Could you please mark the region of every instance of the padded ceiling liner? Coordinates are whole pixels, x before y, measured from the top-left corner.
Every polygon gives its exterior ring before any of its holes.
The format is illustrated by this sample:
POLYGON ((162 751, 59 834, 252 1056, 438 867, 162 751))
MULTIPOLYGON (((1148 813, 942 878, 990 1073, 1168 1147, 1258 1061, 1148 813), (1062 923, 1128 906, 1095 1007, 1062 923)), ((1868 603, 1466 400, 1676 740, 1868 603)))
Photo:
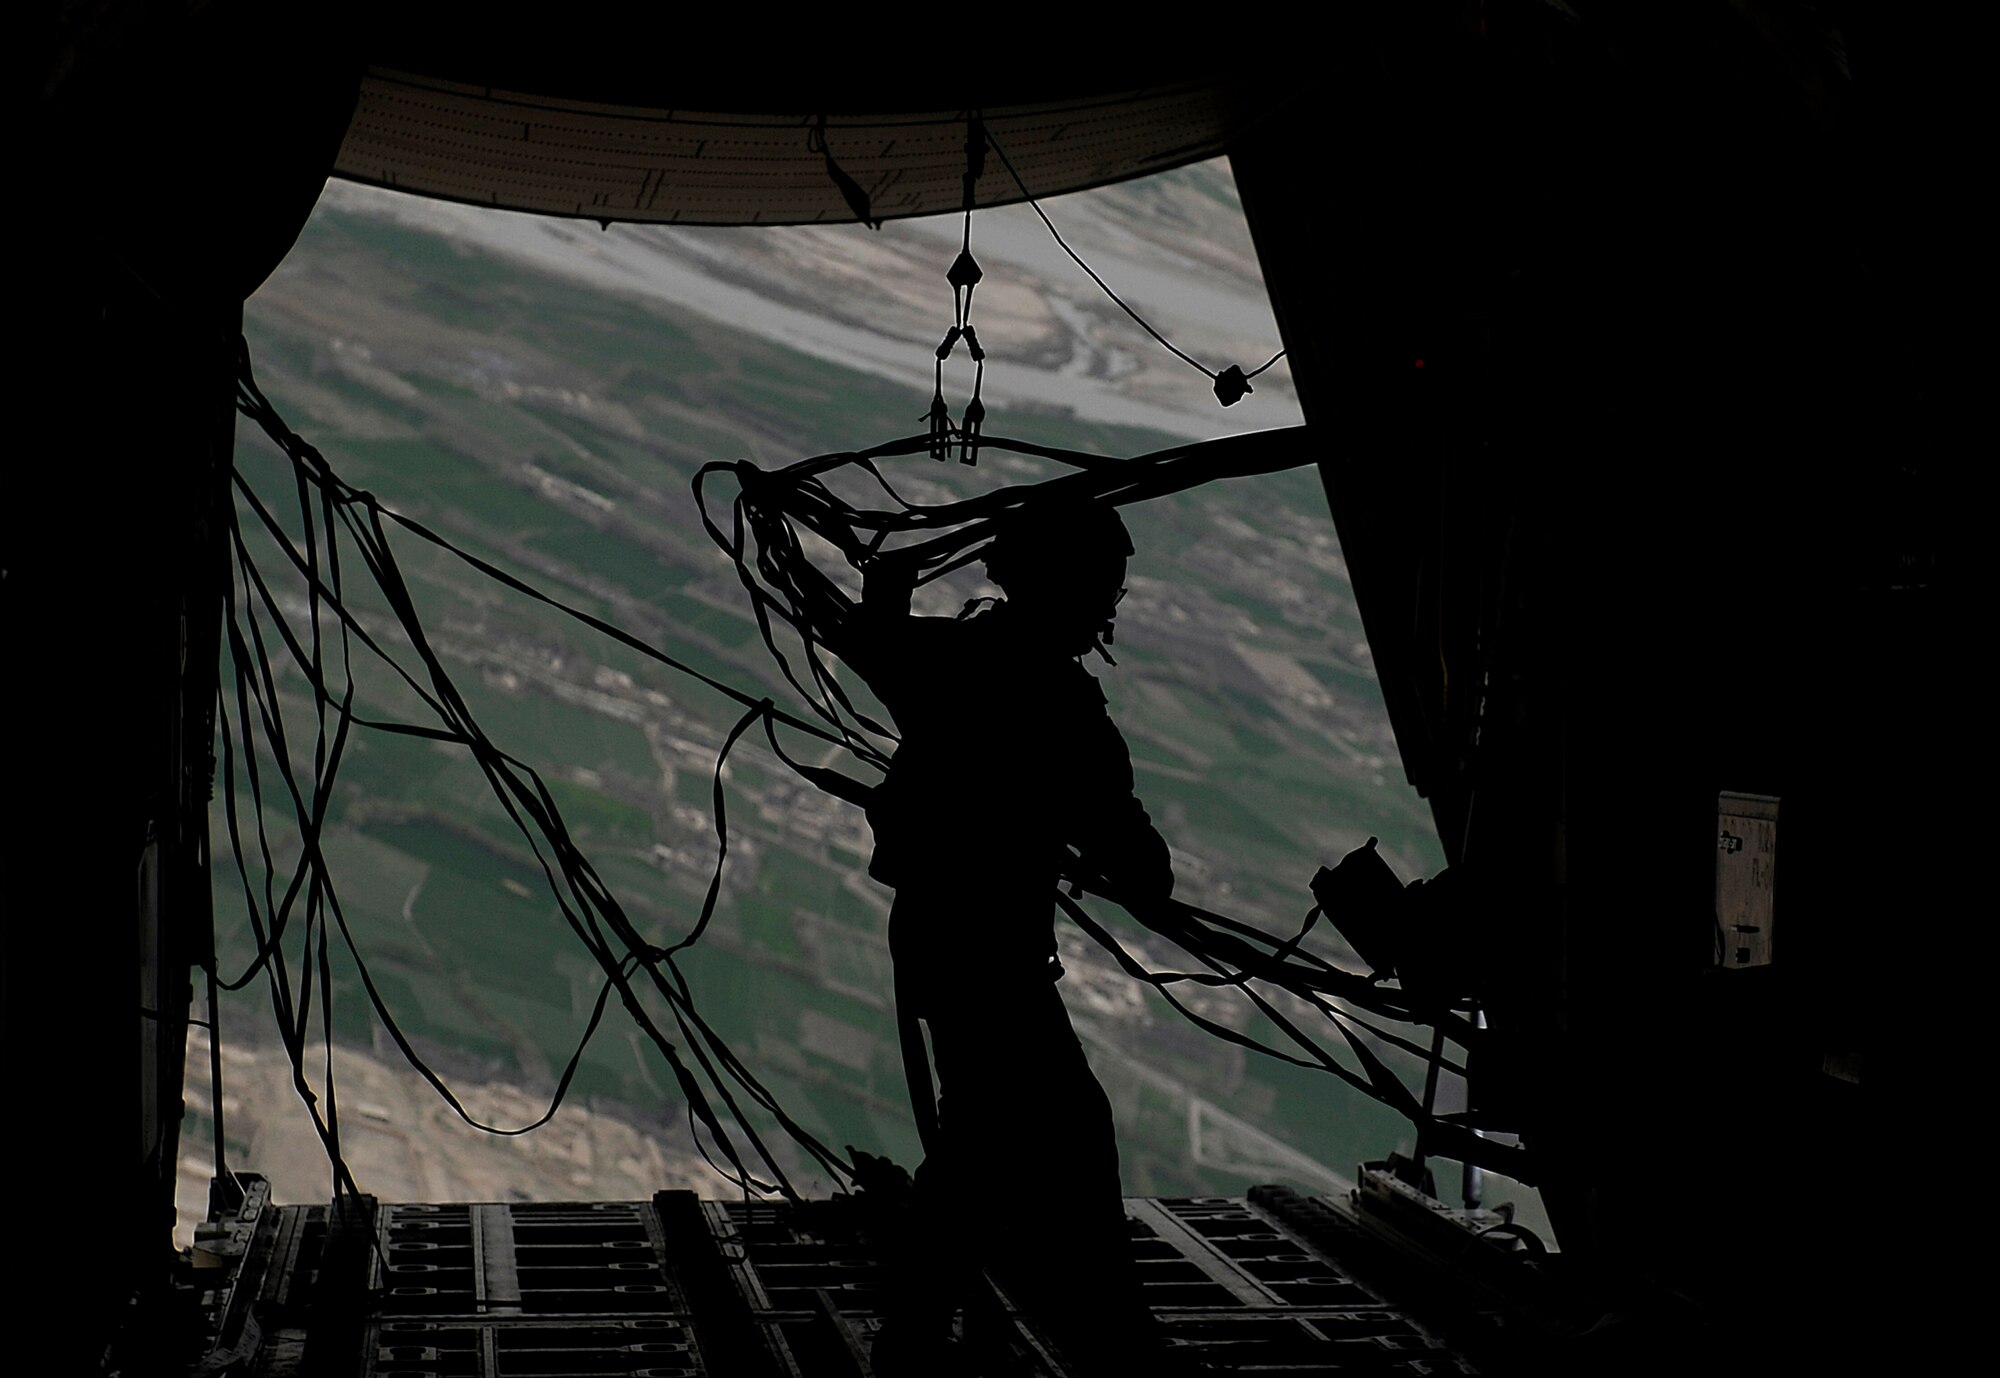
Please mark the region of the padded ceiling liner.
MULTIPOLYGON (((348 179, 463 202, 545 214, 601 220, 716 225, 850 222, 858 218, 818 150, 815 130, 824 117, 826 153, 867 196, 872 218, 889 219, 955 211, 962 206, 967 124, 963 110, 748 114, 595 102, 534 95, 373 66, 367 72, 335 172, 348 179)), ((1275 92, 1221 77, 985 109, 986 127, 1035 197, 1048 196, 1164 170, 1222 153, 1232 135, 1274 108, 1275 92)), ((989 154, 977 191, 977 204, 991 206, 1023 199, 1003 160, 989 154)))

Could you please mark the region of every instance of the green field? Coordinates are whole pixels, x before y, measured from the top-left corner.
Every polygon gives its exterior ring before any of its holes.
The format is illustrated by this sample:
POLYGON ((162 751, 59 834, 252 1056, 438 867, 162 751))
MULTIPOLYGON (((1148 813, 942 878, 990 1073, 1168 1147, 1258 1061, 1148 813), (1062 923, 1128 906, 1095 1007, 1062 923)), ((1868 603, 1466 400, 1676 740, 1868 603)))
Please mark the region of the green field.
MULTIPOLYGON (((716 679, 790 703, 728 569, 696 522, 687 480, 702 461, 751 457, 767 465, 907 433, 928 398, 677 312, 610 298, 383 220, 322 212, 249 312, 248 332, 264 389, 346 480, 540 588, 621 625, 716 679)), ((1306 909, 1311 872, 1372 833, 1407 874, 1442 865, 1425 807, 1401 783, 1373 678, 1347 651, 1361 636, 1346 584, 1299 556, 1298 531, 1329 528, 1317 477, 1299 471, 1216 485, 1127 512, 1138 548, 1133 577, 1184 601, 1204 631, 1199 654, 1120 630, 1118 669, 1096 669, 1134 751, 1141 797, 1178 851, 1203 863, 1187 896, 1288 931, 1306 909), (1242 651, 1299 666, 1336 706, 1300 707, 1248 670, 1242 651)), ((464 748, 361 732, 341 768, 325 843, 352 934, 393 1017, 440 1067, 481 1070, 546 1088, 578 1039, 599 979, 563 919, 543 871, 464 748)), ((488 737, 543 776, 572 833, 643 933, 670 940, 692 924, 715 854, 707 821, 714 749, 739 709, 719 694, 496 585, 450 556, 401 534, 395 544, 434 643, 488 737)), ((887 1000, 858 992, 882 973, 880 908, 843 883, 864 865, 863 841, 804 837, 758 807, 790 774, 754 740, 731 761, 732 863, 712 936, 683 962, 703 1011, 803 1122, 830 1140, 913 1161, 915 1149, 887 1000)), ((1319 1074, 1264 1061, 1234 1062, 1195 1034, 1134 1051, 1185 1046, 1178 1072, 1207 1097, 1339 1170, 1394 1145, 1400 1121, 1319 1074)), ((1133 1191, 1238 1191, 1245 1182, 1184 1161, 1185 1115, 1151 1089, 1135 1096, 1120 1132, 1133 1191)), ((994 416, 990 432, 1103 453, 1144 453, 1169 437, 1036 414, 994 416)), ((621 1030, 585 1055, 577 1092, 639 1106, 653 1096, 621 1030)), ((356 646, 357 704, 374 716, 418 719, 414 693, 356 646)), ((245 429, 238 468, 275 508, 292 503, 290 474, 269 442, 245 429)), ((218 860, 217 913, 226 965, 255 951, 227 857, 218 860)), ((373 1024, 351 959, 336 959, 336 1033, 365 1045, 373 1024)), ((280 678, 297 763, 309 761, 311 704, 296 673, 280 678)), ((968 493, 995 476, 913 459, 925 482, 968 493)), ((266 812, 281 862, 299 845, 266 769, 266 812)), ((251 532, 260 566, 299 599, 270 543, 251 532)), ((267 1001, 252 988, 232 1018, 269 1020, 267 1001)), ((379 597, 352 597, 369 626, 388 626, 379 597)), ((418 664, 393 635, 383 643, 413 672, 418 664)))

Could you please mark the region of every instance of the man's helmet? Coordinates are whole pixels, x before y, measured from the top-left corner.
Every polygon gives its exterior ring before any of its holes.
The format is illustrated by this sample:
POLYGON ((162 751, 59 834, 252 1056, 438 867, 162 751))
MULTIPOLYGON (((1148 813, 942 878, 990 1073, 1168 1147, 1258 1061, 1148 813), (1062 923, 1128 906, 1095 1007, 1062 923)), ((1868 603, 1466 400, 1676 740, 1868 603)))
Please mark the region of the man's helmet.
POLYGON ((1045 587, 1068 586, 1085 598, 1095 592, 1114 593, 1123 580, 1126 559, 1135 552, 1131 537, 1115 508, 1095 502, 1054 503, 1045 501, 1011 511, 996 520, 994 538, 984 558, 990 580, 1013 594, 1030 585, 1045 587))

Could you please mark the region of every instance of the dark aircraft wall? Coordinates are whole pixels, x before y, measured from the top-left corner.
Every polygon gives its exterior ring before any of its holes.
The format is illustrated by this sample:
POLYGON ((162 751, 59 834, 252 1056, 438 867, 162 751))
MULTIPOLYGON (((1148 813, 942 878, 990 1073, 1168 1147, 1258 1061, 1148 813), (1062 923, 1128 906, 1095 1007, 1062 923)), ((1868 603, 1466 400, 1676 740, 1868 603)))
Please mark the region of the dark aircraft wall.
POLYGON ((1926 294, 1955 271, 1926 217, 1942 167, 1914 36, 1779 8, 1680 7, 1671 23, 1606 7, 1487 6, 1350 35, 1291 113, 1231 150, 1380 672, 1411 776, 1432 801, 1448 853, 1495 882, 1479 934, 1495 1041, 1475 1063, 1475 1092, 1527 1135, 1563 1245, 1609 1278, 1650 1276, 1702 1298, 1758 1342, 1848 1343, 1881 1240, 1870 1187, 1883 1156, 1881 1097, 1907 1086, 1898 1014, 1912 1013, 1884 927, 1944 905, 1911 819, 1948 809, 1947 765, 1963 727, 1947 707, 1966 662, 1948 618, 1951 463, 1935 419, 1926 294), (1776 961, 1764 970, 1712 970, 1718 791, 1781 796, 1776 961))
POLYGON ((317 198, 345 125, 360 68, 326 35, 290 22, 253 23, 213 6, 194 16, 128 5, 35 50, 44 84, 32 109, 14 293, 14 425, 25 429, 0 506, 7 779, 13 792, 5 850, 4 1003, 7 1044, 18 1056, 8 1137, 16 1195, 10 1234, 33 1244, 43 1275, 66 1280, 62 1323, 11 1325, 6 1354, 19 1363, 39 1336, 62 1356, 37 1372, 82 1372, 131 1295, 169 1273, 184 1053, 193 965, 209 945, 208 807, 225 542, 217 515, 227 500, 241 303, 286 252, 317 198))

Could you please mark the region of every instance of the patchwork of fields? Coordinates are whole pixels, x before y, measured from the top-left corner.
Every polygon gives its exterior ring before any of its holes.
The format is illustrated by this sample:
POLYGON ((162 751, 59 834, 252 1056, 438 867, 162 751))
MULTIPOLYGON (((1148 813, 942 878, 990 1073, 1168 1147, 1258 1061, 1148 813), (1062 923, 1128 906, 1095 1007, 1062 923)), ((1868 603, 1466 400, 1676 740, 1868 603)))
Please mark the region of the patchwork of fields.
MULTIPOLYGON (((490 561, 746 691, 788 701, 728 566, 697 523, 688 482, 702 462, 749 458, 768 467, 917 430, 928 396, 654 300, 611 292, 355 206, 324 208, 249 310, 249 337, 263 388, 344 478, 490 561)), ((1425 809, 1403 783, 1316 475, 1310 469, 1216 485, 1127 511, 1138 549, 1118 623, 1117 668, 1094 667, 1132 748, 1141 795, 1174 848, 1182 896, 1277 930, 1297 927, 1313 870, 1373 834, 1406 876, 1442 865, 1425 809)), ((549 1095, 596 997, 600 976, 561 920, 545 875, 464 751, 423 740, 361 731, 348 751, 324 842, 356 940, 397 1021, 446 1077, 549 1095)), ((694 920, 716 856, 710 796, 716 754, 738 708, 720 695, 503 588, 441 552, 406 539, 397 548, 433 643, 492 741, 542 774, 574 836, 649 938, 671 942, 694 920)), ((810 791, 763 747, 745 740, 726 773, 732 845, 716 924, 684 963, 702 1009, 801 1122, 824 1138, 915 1164, 917 1154, 887 996, 886 892, 862 875, 870 839, 858 810, 810 791)), ((1402 1122, 1323 1075, 1247 1055, 1188 1027, 1075 934, 1064 934, 1065 992, 1118 1110, 1128 1190, 1138 1194, 1231 1193, 1259 1180, 1316 1188, 1408 1135, 1402 1122)), ((671 1077, 614 1009, 580 1065, 572 1096, 684 1159, 690 1148, 671 1077)), ((1143 453, 1176 437, 1078 420, 1053 408, 995 409, 989 432, 1110 454, 1143 453)), ((916 501, 1035 477, 1036 464, 995 456, 974 470, 901 460, 895 480, 916 501)), ((225 968, 254 954, 217 792, 217 907, 225 968)), ((335 959, 334 1040, 378 1057, 387 1050, 350 962, 335 959)), ((356 653, 357 709, 368 717, 418 717, 411 692, 356 653)), ((274 506, 290 500, 290 473, 262 436, 244 428, 238 468, 274 506)), ((224 1014, 226 1039, 261 1045, 270 1004, 254 984, 224 1014)), ((310 697, 273 662, 296 747, 310 751, 310 697)), ((269 808, 263 820, 280 861, 297 855, 296 822, 269 808)), ((925 594, 940 613, 979 591, 973 571, 925 594)), ((1215 196, 1212 175, 1146 189, 1151 200, 1215 196)), ((1209 1013, 1255 1030, 1255 1012, 1213 996, 1209 1013)), ((433 1148, 504 1157, 519 1140, 433 1148)), ((303 1111, 237 1104, 242 1123, 303 1111)), ((1158 965, 1174 964, 1164 943, 1140 939, 1158 965)), ((388 625, 379 604, 357 595, 363 617, 388 625)), ((243 1161, 281 1181, 281 1164, 243 1161)))

